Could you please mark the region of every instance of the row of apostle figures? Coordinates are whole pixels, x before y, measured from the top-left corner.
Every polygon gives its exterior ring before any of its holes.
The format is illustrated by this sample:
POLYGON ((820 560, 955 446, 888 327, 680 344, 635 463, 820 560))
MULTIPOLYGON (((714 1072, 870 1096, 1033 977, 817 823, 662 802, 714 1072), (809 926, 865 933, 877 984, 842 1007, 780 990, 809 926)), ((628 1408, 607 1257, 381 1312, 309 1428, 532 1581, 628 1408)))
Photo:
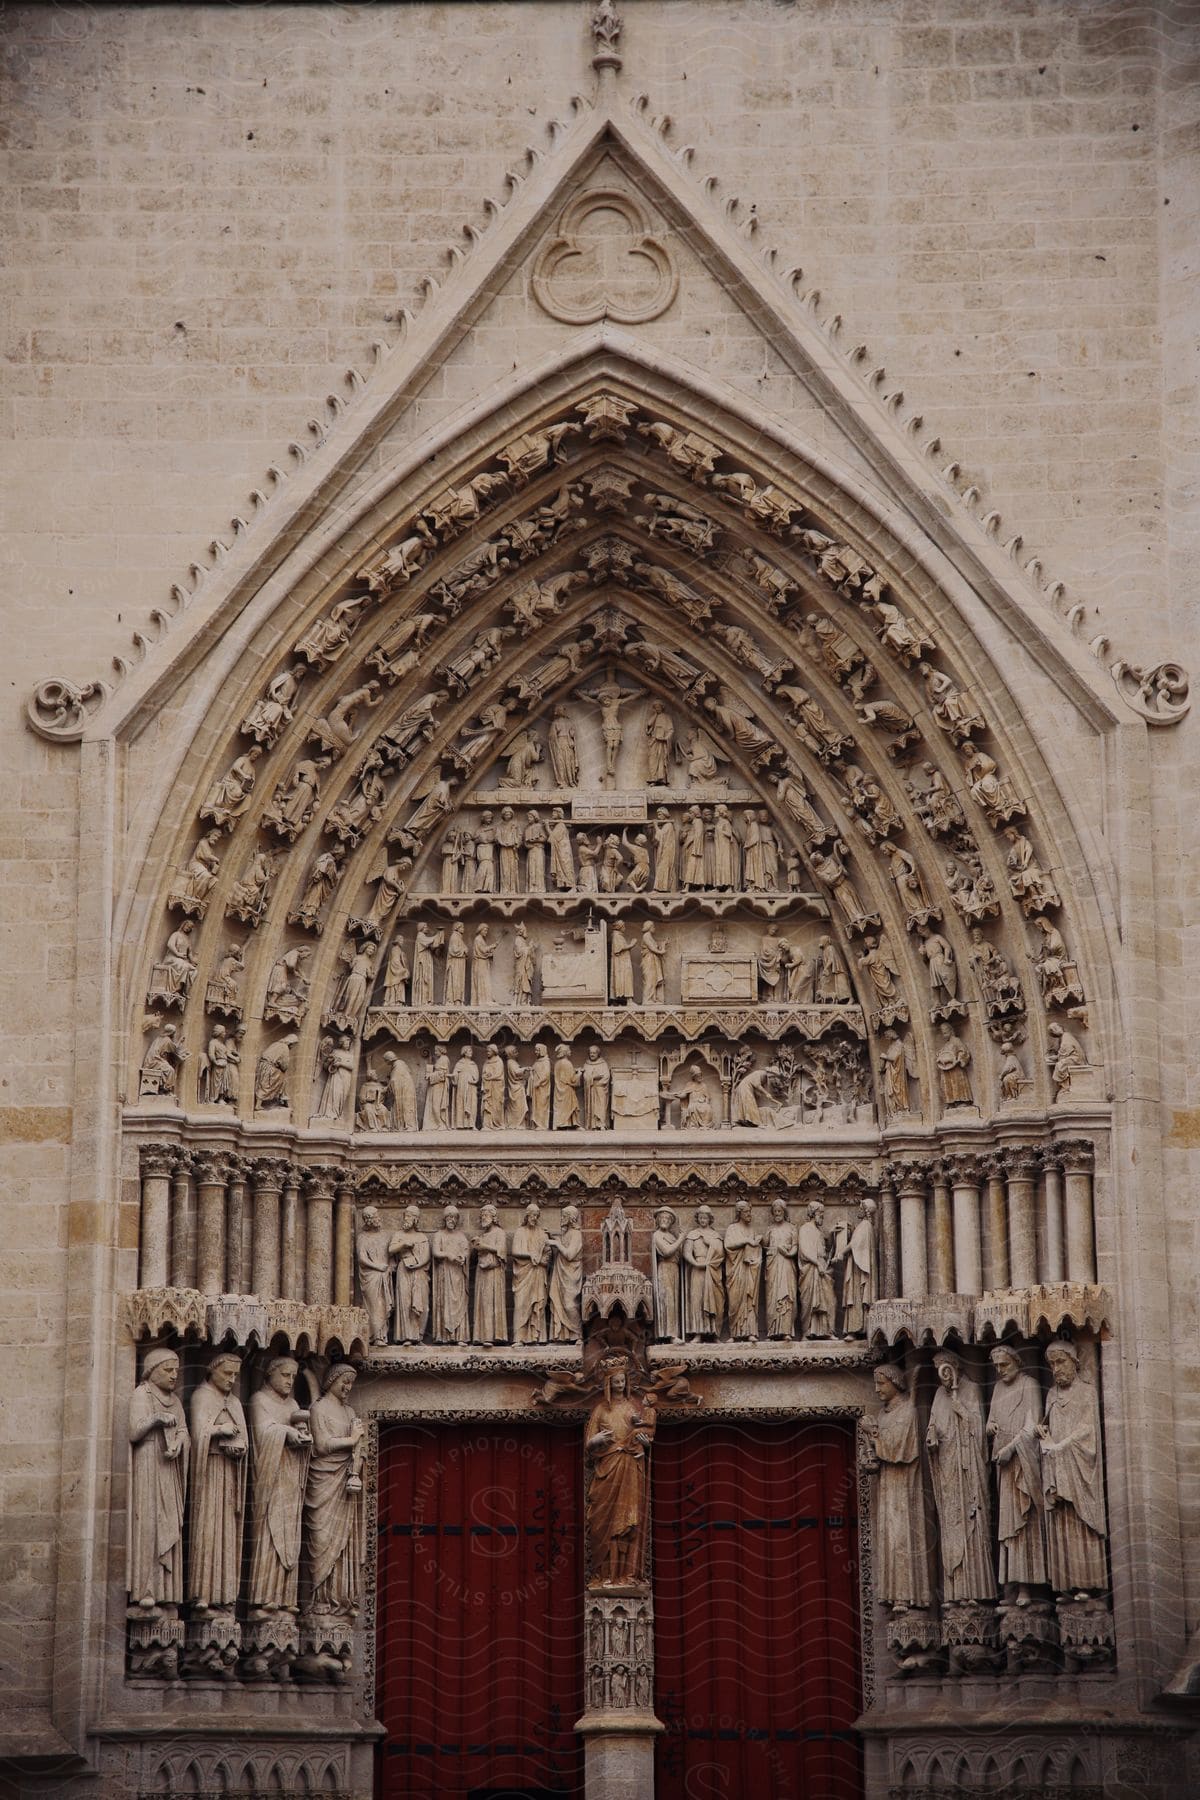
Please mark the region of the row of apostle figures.
POLYGON ((238 1394, 243 1365, 239 1353, 218 1349, 192 1395, 187 1415, 179 1397, 180 1357, 164 1346, 149 1351, 130 1404, 127 1576, 131 1618, 153 1618, 188 1601, 193 1619, 233 1610, 243 1598, 252 1617, 305 1606, 310 1613, 351 1613, 359 1603, 364 1543, 362 1463, 365 1427, 348 1402, 356 1370, 337 1363, 325 1374, 319 1397, 303 1407, 294 1391, 300 1364, 290 1355, 274 1356, 245 1408, 238 1394), (247 1523, 251 1545, 243 1582, 243 1538, 247 1523))
POLYGON ((883 1405, 872 1422, 881 1548, 876 1592, 896 1612, 929 1608, 933 1598, 926 1496, 932 1492, 943 1603, 1004 1601, 1027 1608, 1048 1583, 1060 1598, 1082 1600, 1107 1589, 1106 1534, 1099 1407, 1095 1386, 1080 1373, 1078 1348, 1071 1342, 1055 1338, 1044 1349, 1051 1385, 1044 1398, 1040 1381, 1011 1343, 998 1344, 990 1355, 996 1379, 985 1418, 979 1385, 966 1376, 962 1358, 946 1348, 933 1353, 938 1385, 923 1432, 908 1372, 893 1363, 877 1367, 873 1380, 883 1405))
POLYGON ((466 1230, 462 1211, 452 1203, 443 1208, 441 1226, 430 1234, 421 1229, 419 1208, 407 1206, 398 1231, 383 1228, 377 1208, 365 1207, 356 1245, 360 1293, 369 1318, 372 1343, 417 1345, 429 1335, 436 1344, 530 1344, 578 1342, 582 1334, 580 1307, 583 1270, 583 1241, 578 1207, 563 1205, 557 1234, 545 1231, 537 1202, 530 1202, 510 1238, 498 1221, 498 1208, 486 1202, 480 1209, 476 1230, 466 1230))
POLYGON ((698 1207, 692 1228, 680 1232, 676 1213, 669 1206, 657 1210, 652 1245, 655 1328, 660 1341, 720 1339, 726 1326, 731 1340, 756 1341, 762 1333, 774 1340, 866 1335, 868 1306, 878 1297, 874 1223, 876 1204, 864 1196, 853 1228, 842 1223, 832 1235, 825 1230, 823 1202, 809 1201, 799 1226, 791 1221, 785 1201, 777 1196, 770 1204, 770 1223, 764 1232, 755 1228, 750 1201, 737 1201, 732 1221, 721 1231, 709 1206, 698 1207))

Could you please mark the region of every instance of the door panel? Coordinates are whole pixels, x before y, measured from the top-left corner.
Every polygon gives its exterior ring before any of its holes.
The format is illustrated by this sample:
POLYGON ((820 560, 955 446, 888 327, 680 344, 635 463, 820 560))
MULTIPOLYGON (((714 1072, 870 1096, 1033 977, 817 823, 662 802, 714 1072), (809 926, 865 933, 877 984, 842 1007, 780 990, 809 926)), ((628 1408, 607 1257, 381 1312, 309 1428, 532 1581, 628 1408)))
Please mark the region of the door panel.
POLYGON ((833 1424, 697 1424, 660 1426, 653 1454, 654 1584, 656 1624, 656 1710, 667 1729, 656 1745, 656 1800, 854 1800, 862 1794, 861 1752, 851 1727, 860 1707, 856 1465, 853 1429, 833 1424))
POLYGON ((583 1710, 581 1506, 581 1458, 578 1428, 531 1425, 498 1429, 472 1426, 393 1427, 381 1432, 377 1649, 378 1713, 388 1732, 379 1757, 381 1800, 478 1800, 502 1795, 582 1796, 582 1755, 573 1727, 583 1710))

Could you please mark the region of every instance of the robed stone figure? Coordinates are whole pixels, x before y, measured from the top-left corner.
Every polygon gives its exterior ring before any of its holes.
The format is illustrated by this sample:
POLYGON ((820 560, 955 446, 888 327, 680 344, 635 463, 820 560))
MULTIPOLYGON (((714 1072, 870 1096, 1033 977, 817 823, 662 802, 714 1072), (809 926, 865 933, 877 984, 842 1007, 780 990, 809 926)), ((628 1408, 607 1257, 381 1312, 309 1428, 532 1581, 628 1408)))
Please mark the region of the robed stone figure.
POLYGON ((388 1245, 389 1256, 395 1258, 395 1337, 400 1343, 413 1344, 420 1342, 424 1335, 430 1311, 430 1274, 431 1254, 429 1238, 419 1227, 419 1208, 410 1205, 403 1213, 401 1230, 393 1234, 388 1245))
POLYGON ((548 1240, 554 1253, 549 1282, 550 1338, 552 1342, 577 1342, 583 1337, 580 1306, 583 1274, 583 1240, 578 1209, 573 1205, 563 1206, 559 1234, 548 1240))
POLYGON ((309 1415, 312 1449, 305 1488, 303 1514, 309 1588, 308 1603, 314 1611, 348 1612, 358 1609, 365 1544, 361 1466, 364 1446, 364 1424, 348 1402, 356 1371, 346 1363, 331 1368, 323 1382, 321 1395, 313 1404, 309 1415))
POLYGON ((131 1398, 128 1423, 129 1465, 127 1551, 128 1591, 133 1605, 152 1611, 162 1604, 177 1605, 184 1597, 183 1519, 189 1460, 189 1437, 183 1407, 175 1392, 180 1369, 177 1353, 164 1347, 149 1351, 143 1363, 143 1378, 131 1398))
POLYGON ((662 1341, 680 1342, 683 1334, 681 1275, 681 1255, 684 1238, 678 1231, 677 1215, 672 1208, 663 1207, 655 1215, 656 1228, 651 1242, 654 1315, 657 1338, 662 1341))
POLYGON ((297 1607, 302 1513, 311 1446, 307 1411, 297 1405, 294 1389, 299 1364, 291 1356, 277 1356, 268 1363, 264 1385, 253 1395, 249 1407, 253 1461, 252 1559, 247 1598, 252 1607, 293 1610, 297 1607))
POLYGON ((506 1302, 507 1240, 504 1229, 497 1221, 497 1209, 490 1202, 481 1207, 478 1230, 472 1242, 475 1258, 474 1341, 479 1344, 502 1343, 508 1340, 506 1302))
POLYGON ((589 1587, 621 1587, 644 1580, 648 1517, 649 1449, 654 1437, 656 1418, 653 1403, 629 1395, 626 1368, 620 1365, 605 1369, 603 1399, 593 1408, 585 1432, 585 1446, 591 1470, 586 1499, 589 1587))
POLYGON ((849 1236, 842 1272, 842 1332, 849 1337, 866 1335, 868 1309, 877 1297, 876 1248, 874 1222, 876 1206, 874 1201, 864 1197, 860 1202, 860 1216, 849 1236))
POLYGON ((723 1274, 724 1244, 721 1235, 714 1227, 714 1216, 709 1208, 702 1206, 695 1212, 695 1227, 686 1234, 683 1244, 683 1258, 685 1266, 684 1329, 686 1338, 719 1337, 723 1320, 725 1299, 723 1274))
POLYGON ((962 1362, 953 1352, 938 1350, 934 1359, 939 1385, 932 1404, 926 1441, 938 1526, 943 1598, 945 1602, 993 1600, 997 1594, 993 1568, 989 1476, 985 1454, 982 1406, 975 1384, 962 1379, 962 1362))
POLYGON ((455 1206, 449 1205, 443 1209, 443 1226, 433 1234, 431 1246, 433 1266, 433 1338, 438 1343, 468 1343, 470 1334, 468 1303, 468 1278, 470 1243, 468 1236, 460 1227, 461 1215, 455 1206))
POLYGON ((387 1233, 382 1227, 377 1208, 365 1207, 362 1216, 362 1225, 357 1235, 356 1250, 359 1284, 363 1304, 368 1315, 373 1345, 384 1345, 388 1338, 388 1323, 392 1302, 392 1276, 387 1233))
POLYGON ((1001 1583, 1017 1589, 1017 1601, 1029 1601, 1029 1587, 1047 1581, 1043 1526, 1043 1496, 1037 1432, 1042 1399, 1036 1377, 1023 1371, 1014 1349, 1002 1343, 994 1348, 990 1356, 998 1377, 991 1399, 986 1430, 997 1475, 998 1576, 1001 1583))
POLYGON ((908 1391, 907 1375, 897 1364, 879 1366, 874 1373, 874 1386, 883 1404, 874 1421, 874 1452, 878 1467, 877 1504, 880 1534, 880 1551, 876 1587, 877 1596, 896 1611, 929 1606, 931 1591, 919 1428, 916 1408, 908 1391))
POLYGON ((768 1337, 778 1339, 791 1339, 795 1336, 798 1296, 797 1255, 797 1230, 788 1217, 786 1205, 782 1199, 774 1198, 770 1207, 771 1222, 766 1239, 766 1320, 768 1337))
POLYGON ((513 1337, 517 1344, 542 1343, 546 1341, 546 1312, 550 1242, 548 1235, 540 1225, 540 1208, 532 1201, 524 1210, 521 1224, 513 1233, 511 1246, 513 1291, 513 1337))
POLYGON ((827 1337, 832 1335, 835 1303, 833 1283, 829 1268, 829 1253, 824 1227, 824 1208, 821 1202, 813 1201, 807 1206, 806 1217, 797 1234, 799 1296, 802 1320, 802 1337, 827 1337))
POLYGON ((242 1403, 235 1390, 241 1373, 241 1358, 234 1352, 218 1352, 210 1363, 206 1378, 194 1391, 190 1405, 192 1452, 189 1506, 190 1542, 187 1589, 194 1611, 235 1607, 240 1589, 249 1433, 242 1403))
POLYGON ((1107 1531, 1102 1481, 1099 1405, 1094 1387, 1080 1378, 1076 1346, 1064 1340, 1048 1344, 1045 1355, 1055 1382, 1046 1400, 1044 1421, 1038 1428, 1046 1509, 1046 1531, 1050 1580, 1057 1594, 1079 1597, 1107 1587, 1106 1537, 1107 1531))
POLYGON ((756 1340, 758 1336, 758 1306, 763 1258, 762 1238, 752 1227, 752 1210, 749 1201, 736 1202, 734 1219, 724 1232, 725 1274, 730 1334, 735 1339, 756 1340))

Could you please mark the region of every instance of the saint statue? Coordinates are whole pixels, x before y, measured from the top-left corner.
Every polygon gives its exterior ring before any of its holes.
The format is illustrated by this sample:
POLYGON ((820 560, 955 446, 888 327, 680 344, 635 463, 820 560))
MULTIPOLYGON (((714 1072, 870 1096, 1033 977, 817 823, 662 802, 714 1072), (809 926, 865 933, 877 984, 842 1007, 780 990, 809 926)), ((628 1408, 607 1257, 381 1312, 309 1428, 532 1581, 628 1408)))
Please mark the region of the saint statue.
POLYGON ((434 1232, 431 1245, 433 1268, 433 1338, 438 1343, 465 1343, 469 1341, 468 1290, 469 1238, 460 1227, 461 1215, 458 1208, 451 1204, 444 1207, 442 1228, 434 1232))
POLYGON ((147 1353, 143 1365, 143 1378, 131 1397, 128 1422, 129 1456, 127 1550, 127 1587, 132 1607, 151 1615, 162 1605, 176 1605, 184 1599, 183 1523, 190 1445, 183 1407, 176 1394, 180 1365, 176 1352, 162 1346, 147 1353))
POLYGON ((939 1348, 934 1358, 939 1385, 932 1404, 926 1439, 938 1525, 943 1597, 945 1602, 993 1600, 997 1595, 992 1563, 991 1509, 981 1404, 975 1384, 962 1379, 962 1360, 953 1352, 939 1348))
POLYGON ((1030 1602, 1030 1587, 1047 1581, 1043 1528, 1043 1487, 1038 1452, 1038 1429, 1041 1398, 1037 1377, 1024 1371, 1014 1349, 1009 1344, 998 1344, 990 1354, 998 1376, 989 1407, 986 1430, 997 1477, 999 1559, 997 1572, 1009 1598, 1024 1606, 1030 1602))
POLYGON ((720 1233, 715 1230, 713 1212, 702 1205, 695 1213, 695 1225, 684 1237, 682 1254, 686 1272, 684 1303, 684 1327, 686 1338, 719 1337, 724 1316, 725 1304, 723 1275, 724 1243, 720 1233))
POLYGON ((874 1387, 883 1405, 873 1421, 874 1452, 878 1473, 877 1506, 881 1542, 876 1581, 876 1595, 896 1612, 930 1605, 931 1589, 918 1420, 905 1373, 898 1365, 886 1364, 874 1370, 874 1387))
POLYGON ((584 1434, 590 1469, 586 1500, 589 1587, 623 1587, 644 1581, 649 1489, 649 1449, 654 1437, 656 1418, 652 1401, 641 1401, 629 1394, 626 1359, 604 1359, 604 1398, 593 1408, 584 1434))
POLYGON ((580 1122, 579 1092, 580 1082, 580 1072, 572 1063, 569 1045, 561 1044, 556 1049, 553 1070, 553 1125, 555 1129, 576 1128, 580 1122))
POLYGON ((724 1232, 724 1260, 730 1334, 733 1339, 756 1340, 758 1336, 758 1304, 761 1281, 763 1249, 761 1236, 753 1230, 751 1205, 747 1199, 736 1202, 734 1218, 724 1232))
POLYGON ((356 1249, 360 1294, 369 1320, 372 1344, 383 1345, 388 1342, 388 1321, 392 1303, 391 1296, 392 1282, 388 1240, 376 1208, 368 1207, 363 1209, 361 1226, 357 1234, 356 1249))
POLYGON ((304 1496, 303 1516, 310 1606, 314 1612, 351 1612, 357 1609, 361 1592, 361 1574, 365 1551, 362 1467, 365 1425, 348 1402, 357 1373, 350 1364, 335 1364, 325 1376, 320 1397, 314 1402, 309 1415, 312 1447, 304 1496))
POLYGON ((579 1074, 583 1097, 583 1125, 586 1130, 606 1130, 610 1123, 610 1104, 612 1079, 610 1066, 597 1045, 589 1048, 587 1060, 579 1074))
POLYGON ((652 1238, 652 1276, 656 1335, 660 1341, 682 1342, 681 1254, 684 1238, 678 1231, 677 1215, 670 1207, 662 1207, 655 1214, 655 1228, 652 1238))
POLYGON ((781 1197, 772 1199, 770 1210, 771 1221, 766 1240, 766 1320, 768 1337, 776 1339, 793 1339, 795 1335, 798 1295, 797 1252, 797 1231, 788 1217, 786 1204, 781 1197))
POLYGON ((1045 1355, 1054 1383, 1046 1399, 1044 1420, 1038 1428, 1041 1452, 1049 1575, 1056 1594, 1083 1599, 1091 1592, 1107 1588, 1106 1540, 1107 1530, 1102 1478, 1099 1410, 1095 1388, 1079 1376, 1078 1351, 1073 1343, 1058 1339, 1047 1346, 1045 1355))
POLYGON ((511 1250, 513 1274, 513 1333, 516 1344, 542 1343, 546 1341, 546 1306, 548 1289, 549 1237, 540 1224, 540 1207, 532 1201, 524 1210, 521 1224, 513 1233, 511 1250))
POLYGON ((251 1608, 294 1610, 297 1606, 301 1529, 305 1485, 312 1445, 307 1411, 298 1406, 293 1390, 299 1367, 294 1357, 280 1354, 268 1362, 264 1384, 252 1397, 249 1407, 253 1456, 252 1560, 247 1595, 251 1608))
POLYGON ((479 1228, 472 1245, 475 1254, 474 1341, 480 1344, 503 1343, 508 1341, 506 1302, 507 1240, 503 1227, 497 1223, 497 1207, 487 1202, 480 1210, 479 1228))
POLYGON ((864 1196, 859 1203, 859 1217, 848 1239, 842 1273, 842 1331, 845 1336, 866 1336, 868 1308, 878 1296, 875 1233, 876 1202, 864 1196))
POLYGON ((237 1352, 218 1351, 210 1362, 206 1379, 197 1387, 191 1399, 190 1416, 193 1455, 189 1498, 190 1544, 187 1590, 195 1616, 211 1608, 233 1609, 240 1591, 248 1442, 247 1424, 242 1404, 235 1391, 241 1372, 241 1358, 237 1352))
POLYGON ((420 1342, 424 1335, 430 1309, 430 1274, 431 1252, 428 1236, 419 1228, 419 1208, 411 1204, 402 1214, 402 1230, 393 1234, 388 1245, 389 1256, 395 1259, 395 1337, 400 1343, 412 1344, 420 1342))
POLYGON ((579 1342, 582 1337, 580 1304, 583 1263, 583 1241, 578 1208, 568 1203, 562 1210, 559 1234, 548 1239, 554 1255, 549 1284, 550 1340, 554 1342, 579 1342))
POLYGON ((797 1239, 802 1333, 803 1337, 829 1337, 833 1330, 835 1300, 833 1283, 829 1268, 828 1247, 824 1230, 824 1205, 817 1200, 807 1204, 805 1222, 800 1226, 797 1239))

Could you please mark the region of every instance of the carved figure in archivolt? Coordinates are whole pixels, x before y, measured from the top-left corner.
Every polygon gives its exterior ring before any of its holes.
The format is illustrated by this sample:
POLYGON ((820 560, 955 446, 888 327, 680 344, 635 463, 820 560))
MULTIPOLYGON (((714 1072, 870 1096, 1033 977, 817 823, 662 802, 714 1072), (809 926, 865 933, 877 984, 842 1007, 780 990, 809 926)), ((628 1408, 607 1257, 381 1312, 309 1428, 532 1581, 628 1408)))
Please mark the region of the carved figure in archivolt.
POLYGON ((847 1336, 862 1336, 866 1334, 868 1309, 878 1296, 878 1278, 875 1230, 876 1203, 867 1196, 859 1201, 859 1216, 846 1241, 842 1275, 842 1333, 847 1336))
POLYGON ((278 1039, 261 1053, 257 1061, 255 1076, 254 1105, 259 1110, 274 1106, 285 1106, 289 1104, 287 1088, 292 1052, 298 1039, 298 1033, 291 1032, 278 1039))
POLYGON ((146 1006, 177 1007, 183 1009, 197 973, 197 967, 191 944, 193 929, 192 920, 185 920, 177 929, 169 934, 162 957, 153 965, 146 1006))
POLYGON ((910 1395, 905 1371, 893 1363, 876 1368, 873 1382, 882 1405, 873 1422, 874 1455, 878 1476, 877 1505, 880 1545, 876 1574, 876 1594, 895 1611, 929 1607, 931 1591, 919 1425, 916 1408, 910 1395))
POLYGON ((1060 1596, 1073 1594, 1078 1600, 1107 1587, 1106 1541, 1107 1529, 1103 1489, 1099 1408, 1095 1388, 1080 1377, 1078 1351, 1073 1343, 1058 1339, 1047 1346, 1045 1355, 1054 1383, 1046 1399, 1043 1422, 1037 1428, 1041 1457, 1050 1584, 1060 1596))
POLYGON ((990 1356, 998 1377, 989 1406, 986 1432, 997 1474, 999 1560, 997 1573, 1009 1599, 1028 1604, 1031 1587, 1046 1582, 1043 1486, 1038 1450, 1038 1431, 1041 1396, 1036 1376, 1024 1371, 1013 1347, 1002 1343, 994 1348, 990 1356))
POLYGON ((982 1408, 976 1384, 964 1379, 961 1358, 949 1350, 939 1349, 933 1358, 939 1384, 932 1405, 925 1439, 939 1529, 938 1540, 942 1573, 943 1598, 946 1602, 993 1600, 997 1595, 992 1563, 991 1509, 982 1408))
POLYGON ((589 1585, 595 1587, 623 1587, 644 1580, 648 1518, 649 1484, 649 1450, 655 1434, 656 1414, 651 1397, 637 1398, 629 1393, 626 1359, 613 1357, 603 1367, 604 1395, 591 1412, 585 1432, 585 1446, 590 1468, 586 1497, 589 1585))
POLYGON ((307 1411, 299 1406, 293 1393, 299 1365, 291 1356, 276 1356, 268 1363, 264 1383, 252 1397, 249 1408, 253 1461, 252 1557, 247 1597, 252 1608, 296 1608, 298 1598, 299 1563, 304 1492, 312 1444, 307 1411))
POLYGON ((1073 1080, 1088 1075, 1092 1068, 1078 1038, 1057 1023, 1051 1023, 1046 1030, 1051 1045, 1045 1056, 1055 1088, 1055 1099, 1060 1099, 1070 1092, 1073 1080))
POLYGON ((497 1208, 488 1202, 480 1210, 479 1227, 471 1243, 475 1258, 474 1341, 481 1344, 508 1342, 506 1302, 506 1285, 508 1254, 506 1233, 498 1223, 497 1208))
POLYGON ((245 973, 245 953, 243 945, 235 941, 228 944, 218 961, 216 969, 207 982, 205 992, 205 1007, 209 1012, 224 1013, 227 1017, 240 1018, 242 1010, 242 984, 245 973))
POLYGON ((684 1236, 683 1257, 685 1272, 684 1308, 684 1332, 688 1339, 719 1337, 725 1313, 724 1266, 724 1244, 721 1234, 715 1229, 713 1213, 707 1206, 696 1209, 694 1227, 684 1236))
POLYGON ((320 1060, 325 1075, 316 1117, 337 1121, 347 1117, 353 1090, 354 1053, 350 1037, 344 1036, 339 1039, 328 1036, 321 1040, 320 1060))
POLYGON ((241 1372, 241 1358, 236 1352, 218 1351, 212 1358, 206 1376, 193 1393, 190 1405, 192 1456, 189 1502, 190 1544, 187 1589, 195 1617, 208 1610, 234 1608, 240 1592, 247 1467, 248 1431, 244 1410, 236 1391, 241 1372))
POLYGON ((392 1235, 387 1247, 388 1255, 394 1262, 394 1283, 395 1301, 394 1334, 398 1342, 409 1344, 420 1342, 424 1336, 430 1312, 430 1283, 431 1249, 428 1235, 421 1230, 419 1209, 413 1204, 404 1210, 400 1230, 392 1235))
POLYGON ((736 1201, 733 1219, 724 1232, 724 1265, 730 1335, 733 1339, 756 1340, 758 1336, 758 1311, 762 1272, 763 1250, 762 1236, 752 1226, 752 1207, 747 1199, 736 1201))
POLYGON ((365 1544, 362 1468, 366 1428, 348 1401, 357 1374, 350 1364, 337 1364, 325 1375, 320 1396, 313 1404, 308 1418, 312 1444, 304 1495, 303 1518, 310 1590, 309 1605, 314 1612, 355 1610, 359 1604, 365 1544))
POLYGON ((1066 1007, 1073 1002, 1083 1004, 1084 993, 1077 965, 1070 955, 1061 932, 1053 922, 1040 916, 1034 921, 1042 936, 1042 942, 1033 961, 1041 982, 1045 1005, 1066 1007))
POLYGON ((1006 826, 1003 834, 1010 846, 1006 859, 1011 893, 1020 901, 1023 911, 1028 915, 1061 905, 1060 897, 1052 879, 1038 864, 1031 841, 1014 826, 1006 826))
POLYGON ((770 1210, 771 1223, 767 1233, 765 1254, 766 1268, 766 1323, 768 1338, 789 1340, 795 1338, 798 1297, 798 1278, 797 1261, 798 1241, 796 1227, 789 1218, 786 1203, 778 1196, 772 1200, 770 1210))
POLYGON ((295 705, 300 686, 308 671, 302 664, 296 664, 273 677, 267 686, 264 697, 255 703, 241 725, 240 730, 245 735, 252 736, 258 743, 268 747, 274 744, 285 728, 293 720, 295 705))
POLYGON ((200 1100, 209 1104, 235 1104, 237 1097, 237 1072, 240 1062, 238 1043, 240 1031, 231 1038, 222 1024, 216 1024, 199 1059, 200 1100))
POLYGON ((835 1303, 834 1286, 830 1266, 830 1250, 824 1226, 825 1208, 821 1201, 810 1201, 806 1207, 805 1216, 797 1235, 800 1310, 803 1337, 827 1337, 833 1334, 835 1303))
POLYGON ((196 917, 203 917, 207 906, 208 898, 219 874, 220 862, 216 847, 220 843, 222 832, 214 829, 199 839, 188 862, 171 883, 167 899, 168 907, 196 917))
POLYGON ((176 1394, 180 1368, 178 1355, 165 1347, 151 1350, 144 1359, 141 1383, 136 1387, 130 1403, 128 1424, 129 1458, 127 1547, 127 1587, 133 1610, 152 1616, 161 1605, 175 1606, 184 1599, 184 1559, 183 1526, 190 1443, 183 1407, 176 1394))
POLYGON ((341 874, 343 852, 338 851, 326 851, 317 856, 309 872, 300 905, 289 914, 289 921, 320 931, 320 915, 335 890, 341 874))
POLYGON ((256 778, 256 764, 262 754, 261 746, 254 745, 240 757, 236 758, 228 770, 214 782, 199 809, 199 815, 202 820, 209 820, 222 831, 230 831, 248 809, 256 778))
POLYGON ((881 1071, 880 1092, 886 1122, 910 1112, 909 1082, 917 1073, 914 1054, 907 1039, 902 1040, 894 1029, 888 1028, 881 1033, 878 1045, 881 1071))
POLYGON ((356 1256, 360 1294, 368 1317, 372 1344, 383 1345, 388 1341, 388 1324, 391 1307, 392 1280, 387 1231, 382 1228, 378 1209, 366 1206, 363 1211, 356 1239, 356 1256))
POLYGON ((947 1023, 941 1026, 941 1038, 936 1052, 935 1061, 938 1070, 944 1104, 947 1108, 958 1105, 974 1105, 974 1099, 969 1072, 972 1056, 968 1045, 947 1023))
POLYGON ((176 1024, 167 1021, 152 1039, 146 1051, 140 1073, 139 1088, 141 1097, 156 1096, 173 1096, 176 1090, 178 1071, 187 1054, 176 1042, 176 1024))
POLYGON ((443 1209, 442 1226, 433 1233, 431 1245, 433 1268, 433 1338, 438 1343, 465 1343, 469 1341, 470 1327, 468 1308, 468 1273, 471 1241, 461 1226, 461 1213, 455 1205, 449 1205, 443 1209))

